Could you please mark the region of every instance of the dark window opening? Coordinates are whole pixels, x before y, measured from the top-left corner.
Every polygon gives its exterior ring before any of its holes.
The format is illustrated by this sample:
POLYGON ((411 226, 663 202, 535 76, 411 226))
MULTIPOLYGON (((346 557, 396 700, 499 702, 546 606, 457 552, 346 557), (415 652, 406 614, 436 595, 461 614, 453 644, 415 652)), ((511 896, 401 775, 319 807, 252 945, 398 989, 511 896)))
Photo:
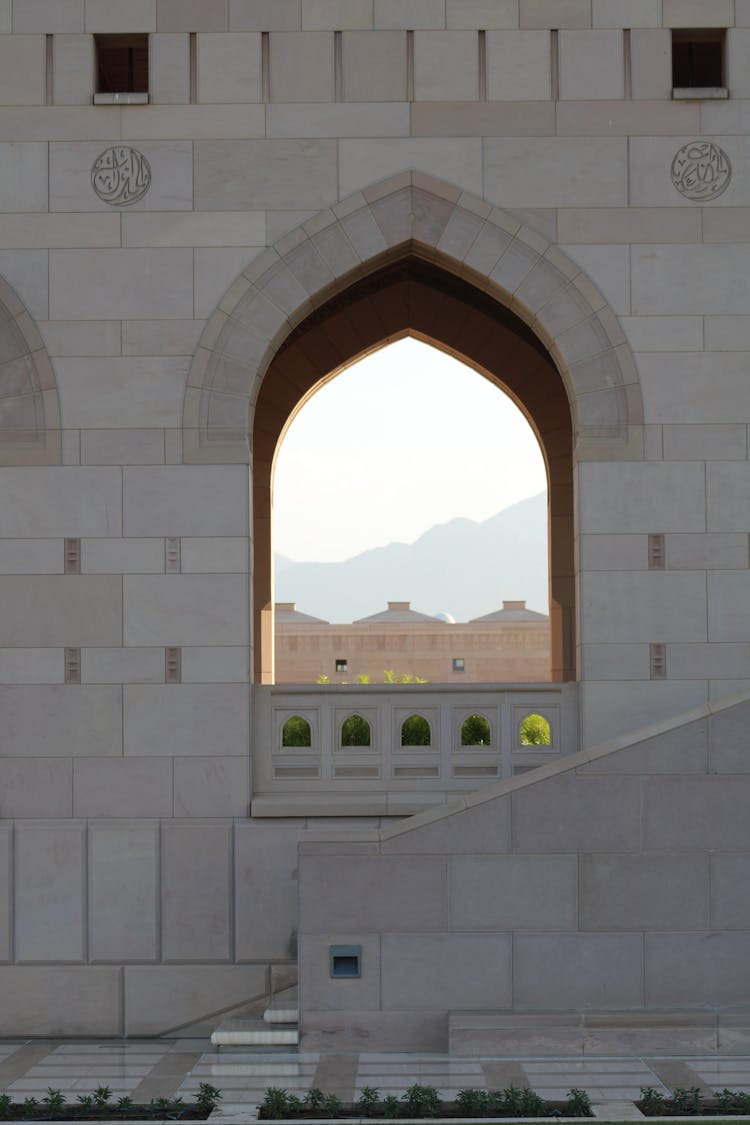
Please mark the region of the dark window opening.
POLYGON ((346 673, 348 670, 348 659, 336 659, 335 664, 335 669, 336 673, 346 673))
POLYGON ((96 51, 97 93, 115 94, 132 93, 148 93, 149 85, 149 57, 148 34, 130 35, 95 35, 96 51))
POLYGON ((465 662, 464 658, 453 658, 452 663, 452 668, 453 672, 465 672, 465 662))
POLYGON ((672 35, 672 86, 676 89, 724 88, 725 84, 724 69, 724 29, 700 29, 698 30, 673 30, 672 35))

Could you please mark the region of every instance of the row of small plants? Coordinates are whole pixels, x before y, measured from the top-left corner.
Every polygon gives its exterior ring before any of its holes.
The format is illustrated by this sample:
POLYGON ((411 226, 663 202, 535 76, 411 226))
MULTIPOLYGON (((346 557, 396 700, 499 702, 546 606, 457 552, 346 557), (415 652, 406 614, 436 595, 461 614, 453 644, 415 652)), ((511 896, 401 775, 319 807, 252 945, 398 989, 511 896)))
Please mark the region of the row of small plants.
POLYGON ((79 1094, 74 1102, 68 1102, 61 1090, 49 1088, 46 1095, 40 1099, 28 1097, 22 1102, 13 1102, 10 1095, 6 1093, 0 1094, 0 1120, 53 1120, 58 1119, 79 1120, 109 1118, 114 1119, 160 1119, 164 1118, 202 1120, 208 1117, 223 1096, 218 1089, 207 1083, 202 1083, 193 1102, 185 1103, 182 1098, 155 1098, 146 1104, 136 1104, 128 1095, 114 1100, 109 1086, 100 1086, 91 1094, 79 1094))
POLYGON ((391 1095, 381 1098, 378 1089, 365 1087, 356 1103, 346 1105, 334 1094, 326 1094, 314 1087, 302 1098, 276 1087, 268 1087, 258 1116, 266 1120, 350 1117, 396 1118, 485 1117, 591 1117, 590 1097, 585 1090, 572 1088, 564 1102, 546 1101, 531 1090, 510 1087, 500 1092, 474 1088, 460 1090, 453 1102, 442 1101, 436 1087, 414 1084, 408 1088, 401 1098, 391 1095))
POLYGON ((750 1093, 725 1088, 707 1100, 698 1087, 683 1088, 679 1087, 674 1089, 671 1097, 666 1096, 654 1087, 641 1088, 641 1100, 635 1103, 645 1116, 730 1116, 750 1114, 750 1093))

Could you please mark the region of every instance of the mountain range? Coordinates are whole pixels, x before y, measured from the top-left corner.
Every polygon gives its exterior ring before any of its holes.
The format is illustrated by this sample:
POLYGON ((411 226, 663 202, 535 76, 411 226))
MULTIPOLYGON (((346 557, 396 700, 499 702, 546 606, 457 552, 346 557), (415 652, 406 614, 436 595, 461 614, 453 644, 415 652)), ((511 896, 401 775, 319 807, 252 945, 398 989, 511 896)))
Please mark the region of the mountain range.
POLYGON ((460 517, 430 528, 412 544, 392 543, 338 562, 297 562, 276 554, 276 601, 295 602, 299 610, 332 622, 347 623, 385 609, 389 600, 410 601, 413 609, 429 614, 448 613, 457 621, 466 621, 501 608, 503 599, 525 599, 530 609, 548 613, 547 558, 547 497, 543 493, 514 504, 481 523, 460 517))

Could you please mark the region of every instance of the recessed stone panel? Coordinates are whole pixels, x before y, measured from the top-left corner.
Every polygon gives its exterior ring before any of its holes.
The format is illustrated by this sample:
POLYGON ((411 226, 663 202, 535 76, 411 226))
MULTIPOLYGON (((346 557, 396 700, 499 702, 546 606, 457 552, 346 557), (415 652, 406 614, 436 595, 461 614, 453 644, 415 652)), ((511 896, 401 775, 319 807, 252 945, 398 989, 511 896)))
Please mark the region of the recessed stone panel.
POLYGON ((147 961, 156 959, 158 949, 157 910, 159 867, 159 833, 157 824, 120 822, 112 825, 92 824, 89 829, 90 958, 95 961, 147 961))
POLYGON ((63 1037, 67 1036, 106 1037, 120 1036, 122 1032, 121 970, 115 967, 33 966, 0 966, 0 992, 4 1000, 0 1008, 0 1033, 3 1037, 36 1036, 63 1037))
POLYGON ((384 934, 381 940, 382 984, 382 1007, 387 1010, 416 1010, 440 1007, 454 1008, 458 1006, 479 1009, 486 1007, 506 1007, 511 1003, 511 935, 501 933, 485 934, 464 933, 446 934, 400 934, 396 932, 384 934))
POLYGON ((124 727, 125 753, 132 756, 180 755, 230 757, 245 753, 249 744, 249 693, 247 684, 195 684, 159 685, 133 684, 124 687, 124 727))
POLYGON ((60 818, 72 816, 72 760, 67 758, 55 758, 5 757, 0 759, 0 818, 6 819, 25 818, 60 818))
POLYGON ((58 822, 21 825, 17 826, 15 846, 16 887, 15 902, 15 938, 16 958, 20 961, 52 961, 73 962, 86 960, 84 917, 85 828, 81 824, 58 822))
POLYGON ((643 1006, 643 965, 642 938, 640 934, 515 934, 513 941, 513 992, 515 1006, 546 1010, 553 1008, 633 1009, 643 1006))
POLYGON ((116 687, 53 684, 45 685, 10 685, 0 687, 0 705, 4 718, 4 732, 1 750, 3 755, 55 757, 117 755, 122 752, 122 737, 121 690, 116 687))
POLYGON ((282 823, 257 819, 235 826, 235 903, 236 955, 238 960, 262 960, 284 956, 295 959, 298 925, 297 843, 304 822, 291 819, 282 823))
POLYGON ((166 961, 225 961, 229 959, 231 947, 230 924, 230 874, 231 824, 217 822, 173 823, 164 826, 162 833, 162 955, 166 961), (195 893, 198 886, 202 889, 199 895, 195 893))

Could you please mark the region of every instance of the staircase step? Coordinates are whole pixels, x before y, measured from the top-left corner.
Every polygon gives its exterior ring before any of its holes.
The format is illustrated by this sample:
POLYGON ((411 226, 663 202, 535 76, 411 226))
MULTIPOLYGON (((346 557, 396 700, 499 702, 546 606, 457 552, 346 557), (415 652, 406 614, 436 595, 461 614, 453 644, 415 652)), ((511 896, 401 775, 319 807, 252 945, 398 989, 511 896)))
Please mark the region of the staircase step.
POLYGON ((295 987, 284 991, 274 996, 265 1011, 263 1017, 264 1021, 268 1024, 296 1024, 298 1020, 298 989, 295 987))
POLYGON ((299 1037, 296 1023, 270 1025, 262 1019, 227 1019, 212 1032, 211 1041, 215 1047, 283 1046, 297 1045, 299 1037))

